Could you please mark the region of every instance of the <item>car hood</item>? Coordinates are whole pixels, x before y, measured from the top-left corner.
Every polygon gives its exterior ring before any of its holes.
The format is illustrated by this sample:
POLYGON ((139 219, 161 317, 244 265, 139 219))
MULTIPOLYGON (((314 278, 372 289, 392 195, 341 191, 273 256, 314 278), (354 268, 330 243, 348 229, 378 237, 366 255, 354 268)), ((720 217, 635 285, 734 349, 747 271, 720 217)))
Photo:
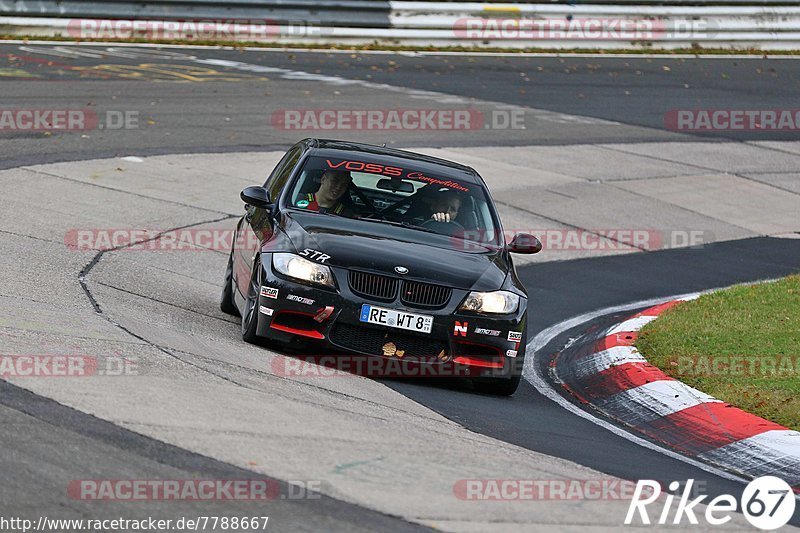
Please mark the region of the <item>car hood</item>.
POLYGON ((501 288, 509 269, 507 255, 501 250, 486 248, 470 241, 468 251, 453 249, 455 241, 448 237, 393 225, 309 212, 286 211, 282 215, 282 227, 298 252, 309 249, 331 256, 324 263, 338 267, 360 269, 396 276, 395 266, 407 267, 409 271, 403 278, 436 283, 457 288, 477 290, 496 290, 501 288))

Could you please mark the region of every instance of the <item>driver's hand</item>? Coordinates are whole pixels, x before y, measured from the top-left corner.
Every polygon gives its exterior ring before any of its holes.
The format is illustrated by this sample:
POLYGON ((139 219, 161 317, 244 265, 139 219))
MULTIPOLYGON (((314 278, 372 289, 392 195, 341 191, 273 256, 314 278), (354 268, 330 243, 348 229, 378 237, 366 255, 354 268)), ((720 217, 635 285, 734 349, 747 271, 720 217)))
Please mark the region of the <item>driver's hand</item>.
POLYGON ((450 217, 449 213, 446 213, 440 212, 438 213, 434 213, 431 218, 436 221, 439 222, 450 222, 450 217))

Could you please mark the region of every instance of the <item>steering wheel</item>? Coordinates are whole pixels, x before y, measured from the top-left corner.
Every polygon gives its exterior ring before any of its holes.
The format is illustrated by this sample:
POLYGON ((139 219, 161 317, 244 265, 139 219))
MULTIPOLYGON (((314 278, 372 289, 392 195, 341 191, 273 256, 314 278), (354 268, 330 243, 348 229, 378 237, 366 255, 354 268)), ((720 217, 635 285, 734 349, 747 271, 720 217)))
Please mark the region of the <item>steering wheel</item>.
POLYGON ((452 219, 450 222, 441 222, 433 219, 429 219, 420 224, 421 227, 432 229, 438 233, 451 235, 458 230, 464 230, 464 226, 452 219))

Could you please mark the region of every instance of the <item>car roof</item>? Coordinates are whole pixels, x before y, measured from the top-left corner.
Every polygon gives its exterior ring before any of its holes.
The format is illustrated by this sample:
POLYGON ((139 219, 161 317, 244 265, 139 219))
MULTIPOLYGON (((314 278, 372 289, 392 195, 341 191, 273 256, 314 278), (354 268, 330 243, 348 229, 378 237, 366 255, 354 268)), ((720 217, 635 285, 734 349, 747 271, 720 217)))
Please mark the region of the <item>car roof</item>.
POLYGON ((309 139, 311 155, 327 157, 336 157, 347 158, 356 157, 360 155, 373 156, 368 158, 381 163, 403 167, 403 163, 413 166, 414 170, 456 178, 472 184, 479 184, 483 185, 483 181, 473 168, 451 161, 409 151, 348 141, 325 139, 309 139))

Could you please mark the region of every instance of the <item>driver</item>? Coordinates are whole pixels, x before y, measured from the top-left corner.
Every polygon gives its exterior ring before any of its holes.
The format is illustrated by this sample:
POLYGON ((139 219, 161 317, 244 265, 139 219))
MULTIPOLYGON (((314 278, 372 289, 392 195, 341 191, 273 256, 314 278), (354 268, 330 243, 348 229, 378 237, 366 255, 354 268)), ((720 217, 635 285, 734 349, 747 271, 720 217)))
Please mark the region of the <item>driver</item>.
POLYGON ((434 199, 432 206, 433 213, 430 219, 440 222, 454 222, 459 212, 461 205, 461 199, 455 191, 451 190, 447 190, 439 193, 434 199))
POLYGON ((346 192, 352 180, 350 173, 346 171, 328 169, 322 174, 320 185, 316 193, 309 193, 303 196, 296 204, 299 207, 324 213, 330 213, 345 216, 352 217, 354 212, 340 200, 346 192))

